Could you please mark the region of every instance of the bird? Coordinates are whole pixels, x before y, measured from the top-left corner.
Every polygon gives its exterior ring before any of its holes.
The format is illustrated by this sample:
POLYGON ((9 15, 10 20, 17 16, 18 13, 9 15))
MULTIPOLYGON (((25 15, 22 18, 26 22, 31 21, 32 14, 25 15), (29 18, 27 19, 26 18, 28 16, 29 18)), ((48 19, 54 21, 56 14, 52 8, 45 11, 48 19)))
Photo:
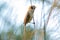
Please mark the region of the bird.
POLYGON ((26 40, 26 24, 27 24, 32 20, 35 8, 37 7, 33 5, 32 5, 30 6, 29 7, 24 19, 24 35, 23 33, 24 37, 23 35, 23 40, 26 40))
POLYGON ((33 16, 36 6, 32 5, 33 6, 29 6, 27 13, 25 16, 24 21, 24 25, 28 24, 31 20, 32 20, 33 16))

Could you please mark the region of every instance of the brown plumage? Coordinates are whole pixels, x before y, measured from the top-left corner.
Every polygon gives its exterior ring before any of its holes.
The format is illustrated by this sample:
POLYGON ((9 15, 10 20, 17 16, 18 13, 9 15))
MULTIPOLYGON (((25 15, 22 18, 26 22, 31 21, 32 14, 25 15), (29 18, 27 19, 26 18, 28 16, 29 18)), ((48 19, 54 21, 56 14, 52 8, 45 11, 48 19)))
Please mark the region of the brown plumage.
POLYGON ((24 36, 23 40, 27 40, 26 37, 26 24, 30 22, 32 20, 34 11, 36 7, 34 6, 30 6, 24 19, 24 36))
POLYGON ((33 17, 34 11, 36 7, 34 6, 30 6, 26 15, 24 19, 24 23, 25 25, 31 21, 33 17))

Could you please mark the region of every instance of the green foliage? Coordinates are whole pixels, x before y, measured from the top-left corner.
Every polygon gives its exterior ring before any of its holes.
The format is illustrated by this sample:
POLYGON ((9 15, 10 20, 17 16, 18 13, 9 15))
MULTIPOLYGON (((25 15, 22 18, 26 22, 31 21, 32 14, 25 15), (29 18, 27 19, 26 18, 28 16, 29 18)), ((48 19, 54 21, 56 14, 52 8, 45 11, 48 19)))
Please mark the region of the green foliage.
MULTIPOLYGON (((14 32, 13 28, 9 28, 11 29, 7 32, 2 31, 0 35, 0 40, 23 40, 23 34, 24 30, 23 32, 24 28, 24 25, 21 25, 17 30, 14 34, 14 32), (22 32, 18 32, 18 36, 17 33, 16 35, 17 31, 21 31, 22 32)), ((27 39, 25 40, 32 40, 32 38, 34 35, 34 33, 33 28, 32 28, 29 26, 27 26, 26 29, 26 35, 27 39)))

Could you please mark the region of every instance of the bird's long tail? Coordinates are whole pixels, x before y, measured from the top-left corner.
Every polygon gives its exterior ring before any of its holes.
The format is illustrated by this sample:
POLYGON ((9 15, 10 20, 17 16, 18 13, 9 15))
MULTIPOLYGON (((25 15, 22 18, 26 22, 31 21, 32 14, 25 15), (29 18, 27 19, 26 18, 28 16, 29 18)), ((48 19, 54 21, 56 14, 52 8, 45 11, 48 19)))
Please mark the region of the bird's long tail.
POLYGON ((24 33, 23 37, 23 40, 26 40, 26 25, 24 25, 24 30, 23 35, 24 33))

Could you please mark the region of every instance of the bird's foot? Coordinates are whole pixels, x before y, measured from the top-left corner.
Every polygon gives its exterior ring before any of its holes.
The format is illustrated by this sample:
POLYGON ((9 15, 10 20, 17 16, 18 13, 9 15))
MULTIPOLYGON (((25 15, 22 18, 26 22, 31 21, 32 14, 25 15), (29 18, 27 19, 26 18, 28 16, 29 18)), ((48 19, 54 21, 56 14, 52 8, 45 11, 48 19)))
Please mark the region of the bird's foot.
POLYGON ((32 23, 35 24, 35 22, 32 23))

